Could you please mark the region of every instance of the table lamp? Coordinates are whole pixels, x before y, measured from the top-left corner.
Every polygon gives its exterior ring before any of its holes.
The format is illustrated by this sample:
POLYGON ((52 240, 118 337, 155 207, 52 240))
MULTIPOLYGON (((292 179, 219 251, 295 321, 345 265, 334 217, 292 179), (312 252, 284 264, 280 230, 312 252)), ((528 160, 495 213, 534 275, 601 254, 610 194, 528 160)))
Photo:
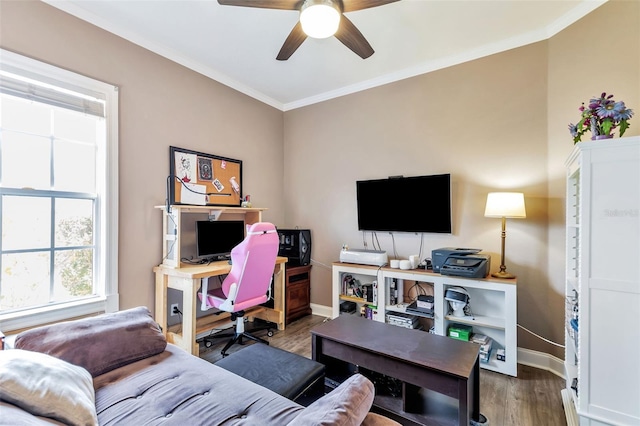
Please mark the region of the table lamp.
POLYGON ((492 274, 493 277, 500 278, 516 278, 513 274, 506 272, 505 259, 506 222, 506 218, 525 218, 526 214, 523 193, 507 192, 493 192, 488 194, 485 211, 485 217, 494 217, 502 219, 501 246, 501 260, 500 271, 492 274))

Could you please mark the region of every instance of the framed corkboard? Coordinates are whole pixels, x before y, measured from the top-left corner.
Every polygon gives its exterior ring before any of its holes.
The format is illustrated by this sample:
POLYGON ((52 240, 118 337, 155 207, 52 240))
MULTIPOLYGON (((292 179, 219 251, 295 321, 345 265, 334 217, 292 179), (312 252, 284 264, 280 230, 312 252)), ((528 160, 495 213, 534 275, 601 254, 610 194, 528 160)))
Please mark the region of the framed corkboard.
POLYGON ((221 206, 240 206, 242 201, 242 161, 171 146, 170 149, 169 204, 185 204, 221 206))

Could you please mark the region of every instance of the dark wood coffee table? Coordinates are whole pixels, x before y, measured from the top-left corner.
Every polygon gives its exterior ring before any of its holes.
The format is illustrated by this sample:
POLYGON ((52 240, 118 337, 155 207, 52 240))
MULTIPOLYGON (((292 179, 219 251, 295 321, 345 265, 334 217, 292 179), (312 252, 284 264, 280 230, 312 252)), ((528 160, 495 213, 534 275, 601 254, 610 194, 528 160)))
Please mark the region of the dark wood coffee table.
POLYGON ((408 329, 349 315, 343 315, 312 328, 312 358, 326 366, 326 374, 330 379, 333 374, 344 374, 345 365, 350 372, 363 368, 399 380, 402 388, 400 396, 390 396, 376 390, 374 409, 404 424, 437 425, 469 425, 471 419, 479 422, 479 345, 429 333, 419 330, 408 329))

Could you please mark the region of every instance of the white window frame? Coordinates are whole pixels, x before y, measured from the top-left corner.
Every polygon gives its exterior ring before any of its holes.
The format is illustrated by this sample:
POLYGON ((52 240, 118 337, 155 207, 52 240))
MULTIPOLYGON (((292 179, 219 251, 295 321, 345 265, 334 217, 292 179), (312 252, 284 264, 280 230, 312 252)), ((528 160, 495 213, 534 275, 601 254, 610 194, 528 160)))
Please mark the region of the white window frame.
POLYGON ((0 314, 0 329, 5 333, 81 316, 105 312, 114 312, 119 310, 118 277, 118 116, 118 87, 8 51, 0 48, 0 70, 29 77, 39 81, 78 92, 90 94, 106 101, 105 117, 106 121, 106 148, 104 152, 99 148, 98 167, 96 175, 98 188, 97 211, 100 218, 96 235, 96 252, 98 259, 94 272, 98 285, 99 297, 57 304, 50 306, 0 314))

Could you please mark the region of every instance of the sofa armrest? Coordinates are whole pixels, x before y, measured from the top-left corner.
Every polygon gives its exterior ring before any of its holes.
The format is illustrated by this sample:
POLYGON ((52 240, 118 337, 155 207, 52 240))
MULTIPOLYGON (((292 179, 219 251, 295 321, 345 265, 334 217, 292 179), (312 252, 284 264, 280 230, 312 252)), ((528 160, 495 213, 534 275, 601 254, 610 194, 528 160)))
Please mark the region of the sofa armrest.
MULTIPOLYGON (((290 426, 360 426, 368 415, 374 396, 374 387, 371 381, 360 374, 355 374, 346 380, 330 393, 325 395, 307 407, 288 425, 290 426)), ((394 425, 398 423, 388 420, 392 423, 381 423, 382 416, 370 416, 368 425, 394 425)))
POLYGON ((163 352, 168 344, 159 327, 146 307, 138 307, 122 311, 49 325, 32 329, 19 334, 15 341, 15 348, 44 353, 85 368, 94 377, 138 360, 163 352))
POLYGON ((376 413, 369 412, 360 426, 402 426, 401 424, 393 420, 376 413))

